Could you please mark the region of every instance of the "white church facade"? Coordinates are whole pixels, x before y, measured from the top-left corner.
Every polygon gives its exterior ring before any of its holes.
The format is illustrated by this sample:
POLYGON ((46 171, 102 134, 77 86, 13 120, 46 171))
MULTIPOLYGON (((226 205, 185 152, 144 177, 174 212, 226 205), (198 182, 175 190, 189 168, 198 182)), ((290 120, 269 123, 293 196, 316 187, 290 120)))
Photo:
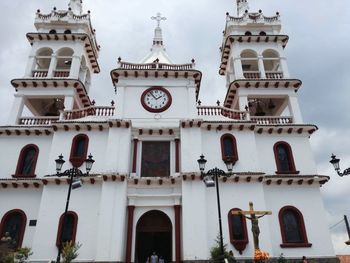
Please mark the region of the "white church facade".
POLYGON ((68 10, 53 10, 47 14, 37 11, 35 22, 36 31, 26 34, 31 48, 24 76, 10 81, 14 91, 14 100, 8 123, 0 127, 0 167, 0 239, 8 233, 11 238, 13 248, 30 247, 33 251, 30 262, 47 262, 56 258, 63 222, 62 218, 70 179, 57 176, 55 160, 62 154, 65 160, 63 170, 81 166, 91 153, 95 162, 89 175, 81 178, 83 186, 72 190, 63 239, 82 243, 77 262, 146 262, 146 258, 154 251, 163 256, 166 262, 196 262, 209 260, 210 252, 219 231, 215 188, 206 188, 197 161, 203 153, 207 161, 207 170, 216 167, 227 172, 225 163, 230 162, 233 166, 230 176, 219 178, 223 236, 228 249, 233 251, 237 260, 249 260, 255 252, 250 221, 241 216, 233 215, 232 211, 247 210, 249 202, 253 202, 256 209, 273 212, 259 220, 261 249, 269 253, 273 260, 282 254, 293 263, 305 256, 318 262, 337 262, 330 236, 320 189, 329 180, 328 176, 318 174, 309 140, 318 127, 304 123, 298 102, 298 91, 302 86, 301 81, 290 76, 284 51, 289 36, 281 34, 281 15, 266 16, 260 11, 250 13, 247 0, 237 0, 238 16, 227 15, 221 50, 221 62, 219 74, 226 79, 227 94, 218 105, 207 106, 199 101, 202 73, 195 66, 194 60, 187 64, 174 64, 165 51, 160 23, 163 18, 159 14, 151 52, 140 63, 129 63, 119 58, 117 68, 110 71, 115 93, 111 106, 96 106, 89 96, 93 74, 101 72, 98 61, 99 48, 89 13, 83 13, 81 0, 71 0, 68 10))

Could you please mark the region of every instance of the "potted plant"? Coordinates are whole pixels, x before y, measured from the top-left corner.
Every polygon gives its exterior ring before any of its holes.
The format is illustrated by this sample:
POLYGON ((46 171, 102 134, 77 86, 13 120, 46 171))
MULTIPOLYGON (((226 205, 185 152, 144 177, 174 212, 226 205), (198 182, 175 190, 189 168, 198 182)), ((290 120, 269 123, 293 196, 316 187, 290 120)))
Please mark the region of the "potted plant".
POLYGON ((78 253, 79 248, 80 250, 81 244, 77 243, 76 244, 71 241, 68 242, 64 243, 62 251, 62 255, 63 263, 70 263, 75 259, 77 258, 79 254, 78 253))

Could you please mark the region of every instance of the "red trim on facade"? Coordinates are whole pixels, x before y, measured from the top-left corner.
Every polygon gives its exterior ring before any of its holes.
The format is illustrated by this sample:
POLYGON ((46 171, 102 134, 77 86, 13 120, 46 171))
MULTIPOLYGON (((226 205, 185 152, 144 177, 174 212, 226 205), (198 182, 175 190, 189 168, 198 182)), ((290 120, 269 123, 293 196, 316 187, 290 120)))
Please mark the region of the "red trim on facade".
POLYGON ((154 113, 158 113, 166 111, 171 105, 172 103, 172 97, 169 91, 166 89, 162 87, 158 86, 154 86, 144 91, 142 95, 141 96, 141 103, 144 108, 148 111, 154 113), (148 106, 145 102, 145 97, 148 92, 152 91, 153 90, 160 90, 164 92, 168 97, 169 100, 168 101, 166 105, 159 109, 154 109, 148 106))
POLYGON ((308 240, 304 221, 302 213, 295 207, 291 206, 284 206, 279 212, 279 216, 280 230, 282 238, 282 243, 279 247, 286 248, 298 248, 303 247, 307 248, 312 246, 312 244, 308 242, 308 240), (297 218, 300 229, 299 229, 301 236, 303 242, 299 243, 290 243, 286 238, 286 234, 284 230, 285 227, 283 219, 283 213, 288 210, 292 211, 297 218))
POLYGON ((126 253, 126 258, 125 262, 127 263, 131 263, 132 244, 133 226, 133 222, 135 206, 128 206, 128 217, 127 234, 126 253))
POLYGON ((232 213, 230 212, 238 211, 242 211, 242 210, 238 208, 234 208, 229 211, 228 216, 229 233, 230 237, 230 243, 234 246, 237 251, 239 251, 240 255, 242 255, 242 251, 244 251, 246 247, 249 242, 248 238, 248 234, 247 229, 246 220, 244 216, 239 216, 241 217, 241 221, 243 228, 242 233, 243 231, 244 238, 241 240, 235 240, 233 236, 233 229, 231 217, 233 217, 232 213))
MULTIPOLYGON (((67 216, 73 216, 74 220, 72 235, 72 242, 75 243, 76 237, 77 228, 78 222, 78 216, 75 212, 71 211, 68 211, 67 214, 67 216)), ((63 219, 64 215, 63 213, 60 217, 59 222, 57 234, 56 241, 56 246, 59 247, 60 243, 61 234, 63 223, 63 219)))
POLYGON ((70 157, 70 159, 69 159, 73 166, 74 167, 80 167, 85 161, 87 157, 87 154, 89 142, 89 137, 85 134, 78 134, 73 138, 72 143, 70 157), (76 156, 77 147, 80 140, 84 140, 83 156, 76 156))
POLYGON ((21 247, 22 245, 23 240, 26 226, 27 219, 26 215, 22 210, 18 209, 15 209, 8 211, 2 218, 0 225, 0 237, 3 237, 5 233, 4 232, 5 228, 5 224, 6 224, 9 217, 14 214, 18 214, 20 215, 22 220, 21 225, 20 233, 19 234, 17 248, 21 247))
POLYGON ((223 135, 222 135, 220 140, 221 146, 222 160, 224 161, 229 160, 233 162, 234 165, 238 159, 237 145, 236 140, 234 136, 230 134, 225 134, 223 135), (224 144, 224 140, 226 139, 230 139, 232 143, 233 148, 232 149, 233 155, 231 156, 227 156, 225 155, 224 144))
POLYGON ((273 148, 275 159, 277 169, 276 174, 297 174, 300 172, 296 170, 294 160, 292 151, 291 147, 288 143, 283 141, 276 142, 273 148), (282 145, 286 147, 287 152, 290 171, 283 171, 280 163, 278 159, 278 154, 277 147, 280 145, 282 145))
POLYGON ((175 172, 178 173, 180 172, 180 139, 175 139, 175 172))
POLYGON ((14 173, 13 177, 21 177, 32 178, 36 177, 35 172, 35 170, 39 153, 39 149, 37 145, 31 144, 29 144, 22 148, 19 157, 15 174, 14 173), (32 168, 30 174, 31 175, 23 175, 22 172, 24 164, 26 154, 30 149, 34 149, 35 151, 35 155, 32 161, 32 168))
POLYGON ((175 216, 175 263, 180 263, 181 261, 181 230, 180 219, 181 205, 176 205, 174 206, 175 216))
POLYGON ((132 172, 132 173, 136 173, 137 158, 138 142, 139 140, 138 139, 134 139, 133 142, 134 142, 133 157, 132 172))

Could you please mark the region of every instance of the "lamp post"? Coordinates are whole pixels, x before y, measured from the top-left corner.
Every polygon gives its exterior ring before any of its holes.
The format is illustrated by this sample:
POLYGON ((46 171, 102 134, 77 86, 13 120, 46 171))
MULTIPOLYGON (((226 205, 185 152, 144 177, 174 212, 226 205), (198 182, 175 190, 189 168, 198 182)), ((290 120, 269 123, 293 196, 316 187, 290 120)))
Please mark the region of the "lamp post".
POLYGON ((220 239, 220 249, 222 262, 224 259, 224 250, 223 237, 222 228, 221 211, 220 198, 219 183, 218 178, 221 177, 227 177, 231 176, 231 174, 233 167, 233 162, 229 157, 225 162, 225 163, 227 167, 228 173, 216 167, 212 169, 207 172, 203 172, 205 171, 205 166, 207 161, 204 156, 205 155, 201 155, 197 162, 198 162, 202 177, 204 182, 207 187, 216 187, 217 201, 218 215, 220 239))
POLYGON ((340 159, 336 158, 337 157, 333 154, 332 154, 330 162, 334 167, 334 168, 338 175, 342 177, 348 175, 350 175, 350 168, 345 169, 343 172, 340 172, 340 159))
POLYGON ((65 162, 64 158, 63 160, 63 156, 62 154, 55 160, 56 164, 56 176, 60 177, 64 176, 68 176, 69 182, 68 194, 67 195, 65 210, 63 217, 63 223, 61 229, 61 233, 59 233, 60 237, 59 238, 59 244, 58 253, 56 261, 56 263, 60 263, 60 260, 62 248, 62 241, 68 210, 70 200, 71 190, 74 189, 78 188, 82 186, 82 182, 80 178, 81 177, 89 176, 89 172, 90 172, 95 161, 92 156, 91 153, 85 161, 86 167, 86 173, 83 173, 78 167, 74 167, 67 170, 61 173, 62 167, 65 162))

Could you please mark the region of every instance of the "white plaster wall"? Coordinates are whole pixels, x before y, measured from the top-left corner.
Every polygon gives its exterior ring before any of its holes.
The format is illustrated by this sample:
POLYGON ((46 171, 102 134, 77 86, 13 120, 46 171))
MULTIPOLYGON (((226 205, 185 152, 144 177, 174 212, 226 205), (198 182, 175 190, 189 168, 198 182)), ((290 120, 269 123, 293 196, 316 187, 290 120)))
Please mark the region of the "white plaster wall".
POLYGON ((291 147, 293 154, 294 161, 295 165, 297 171, 300 171, 300 175, 317 175, 317 170, 313 155, 309 141, 309 138, 304 135, 289 135, 285 134, 281 135, 261 134, 256 134, 256 140, 258 157, 260 161, 261 168, 265 173, 274 175, 277 170, 273 148, 275 143, 279 141, 284 141, 288 143, 291 147))
POLYGON ((38 219, 38 215, 40 203, 42 192, 42 188, 35 188, 32 186, 26 189, 22 188, 22 186, 18 186, 20 187, 16 189, 11 188, 1 189, 0 192, 0 221, 7 212, 14 209, 19 209, 23 211, 26 215, 27 219, 25 231, 23 240, 22 247, 32 247, 34 237, 36 233, 37 227, 33 226, 29 226, 29 221, 38 219))
POLYGON ((269 208, 273 213, 273 215, 268 217, 270 227, 273 246, 273 254, 277 256, 283 253, 287 257, 299 257, 305 255, 308 257, 316 257, 335 256, 334 250, 331 240, 324 207, 319 187, 316 184, 311 186, 264 186, 265 197, 265 201, 269 208), (281 208, 289 205, 294 206, 303 214, 308 240, 312 244, 312 248, 282 248, 278 245, 282 243, 278 214, 281 208))
MULTIPOLYGON (((40 209, 38 219, 37 229, 33 244, 33 253, 32 260, 43 260, 47 261, 56 258, 57 254, 56 240, 57 236, 59 218, 64 213, 66 197, 68 189, 68 184, 62 184, 58 186, 51 183, 44 188, 40 204, 40 209)), ((101 190, 101 186, 92 185, 86 183, 80 188, 72 191, 70 203, 69 207, 69 211, 74 211, 78 216, 78 223, 76 237, 76 242, 83 244, 79 251, 79 259, 84 260, 91 260, 95 258, 97 245, 96 246, 97 234, 98 217, 100 202, 101 190)))
POLYGON ((22 148, 29 144, 34 144, 38 146, 39 150, 39 155, 37 161, 35 172, 37 177, 41 177, 46 174, 47 168, 48 163, 47 162, 51 147, 52 136, 40 135, 42 136, 29 135, 31 136, 16 136, 0 136, 0 142, 1 148, 6 150, 0 151, 0 161, 1 169, 0 178, 12 178, 16 171, 18 159, 22 148))

